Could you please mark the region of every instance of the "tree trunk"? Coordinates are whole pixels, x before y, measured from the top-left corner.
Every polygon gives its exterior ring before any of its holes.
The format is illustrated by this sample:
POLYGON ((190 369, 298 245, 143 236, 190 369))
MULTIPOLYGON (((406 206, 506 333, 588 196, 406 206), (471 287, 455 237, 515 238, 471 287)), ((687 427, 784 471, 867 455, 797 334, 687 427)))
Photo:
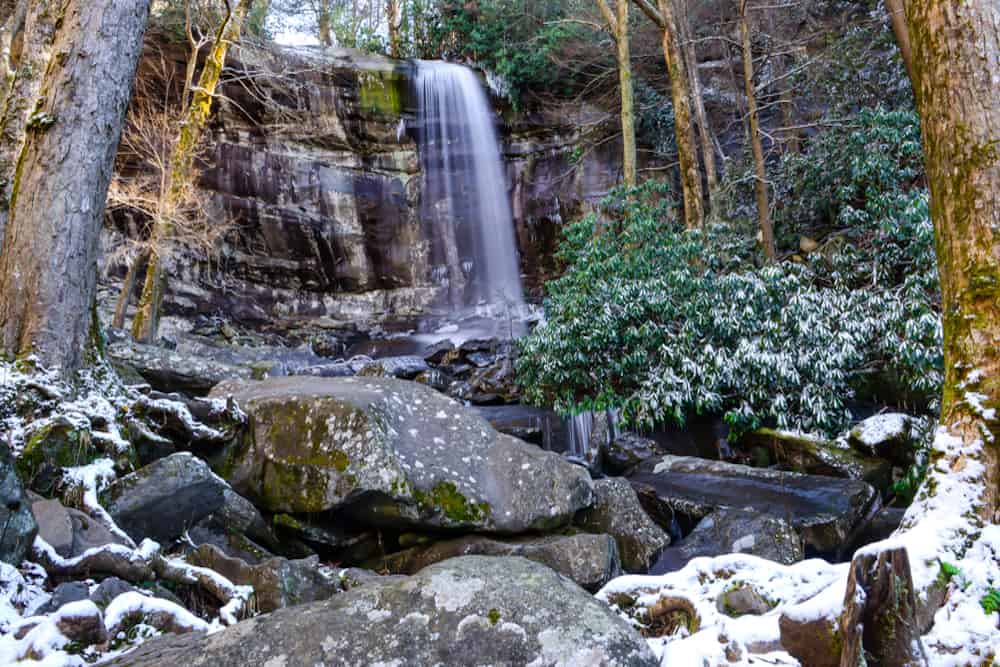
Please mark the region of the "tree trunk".
POLYGON ((766 168, 760 131, 754 83, 753 59, 749 27, 747 19, 747 0, 740 0, 740 8, 739 25, 741 38, 744 80, 748 109, 747 113, 748 131, 751 144, 755 168, 756 194, 759 226, 762 244, 766 257, 770 260, 774 260, 776 253, 773 229, 770 217, 769 200, 766 177, 766 168))
POLYGON ((145 265, 147 253, 144 251, 138 253, 129 266, 120 291, 112 321, 112 327, 119 329, 123 329, 128 306, 135 288, 136 280, 141 269, 145 265))
POLYGON ((614 14, 605 0, 598 0, 598 5, 610 29, 616 44, 616 57, 618 68, 621 104, 620 114, 622 133, 623 155, 623 184, 630 187, 636 185, 637 180, 633 85, 632 81, 628 27, 628 0, 617 0, 614 14))
MULTIPOLYGON (((210 115, 214 95, 220 79, 230 45, 238 40, 252 0, 240 0, 229 16, 220 25, 182 123, 179 140, 171 157, 167 197, 177 198, 191 180, 195 151, 210 115)), ((168 259, 168 245, 173 234, 172 225, 164 218, 157 220, 151 232, 150 244, 151 252, 148 263, 144 287, 132 328, 133 336, 137 341, 150 342, 155 339, 165 286, 164 262, 168 259)))
POLYGON ((916 601, 908 555, 905 547, 880 551, 860 552, 852 561, 844 603, 844 608, 839 625, 843 634, 843 647, 840 657, 840 667, 856 667, 867 663, 882 667, 917 667, 928 664, 920 640, 921 630, 917 621, 916 601))
POLYGON ((387 0, 387 20, 389 36, 390 50, 390 56, 397 59, 401 57, 401 35, 400 33, 402 25, 402 0, 387 0))
MULTIPOLYGON (((978 514, 984 522, 996 521, 1000 473, 996 435, 1000 434, 994 410, 1000 407, 1000 233, 1000 91, 995 80, 1000 68, 1000 25, 996 20, 996 3, 989 0, 968 0, 958 3, 944 3, 934 0, 906 0, 907 18, 913 52, 914 92, 920 117, 942 295, 945 381, 941 406, 941 426, 946 432, 979 452, 975 457, 985 466, 983 485, 971 507, 954 509, 978 514)), ((966 461, 950 461, 955 470, 970 464, 966 461)))
POLYGON ((318 39, 322 46, 333 46, 332 27, 332 13, 331 0, 320 0, 320 6, 318 20, 318 39))
POLYGON ((82 366, 88 346, 96 284, 96 259, 106 197, 149 14, 149 0, 63 0, 54 19, 57 30, 52 51, 57 53, 44 72, 38 105, 28 125, 27 138, 21 150, 11 200, 5 248, 0 259, 0 350, 9 355, 36 354, 43 365, 60 369, 67 375, 82 366))
POLYGON ((704 216, 701 181, 691 117, 691 95, 684 59, 680 45, 679 32, 672 0, 659 0, 656 8, 652 7, 647 0, 635 0, 642 11, 662 28, 662 47, 670 81, 675 118, 675 137, 677 146, 684 205, 685 224, 690 229, 701 229, 704 224, 704 216))
POLYGON ((905 0, 885 0, 885 7, 888 13, 891 25, 902 60, 912 83, 914 80, 913 59, 909 31, 906 20, 905 0))
POLYGON ((16 73, 6 93, 0 119, 0 252, 4 245, 5 230, 10 212, 11 200, 18 160, 25 142, 29 119, 34 110, 48 61, 55 32, 55 24, 59 0, 36 0, 20 3, 17 14, 11 17, 16 24, 13 29, 11 48, 11 69, 16 73))
POLYGON ((710 207, 711 211, 716 212, 716 200, 718 193, 718 183, 717 168, 715 160, 715 142, 705 108, 699 74, 697 57, 691 33, 689 13, 690 0, 683 0, 684 4, 681 19, 681 35, 686 68, 690 79, 691 95, 702 148, 702 156, 706 177, 710 207))

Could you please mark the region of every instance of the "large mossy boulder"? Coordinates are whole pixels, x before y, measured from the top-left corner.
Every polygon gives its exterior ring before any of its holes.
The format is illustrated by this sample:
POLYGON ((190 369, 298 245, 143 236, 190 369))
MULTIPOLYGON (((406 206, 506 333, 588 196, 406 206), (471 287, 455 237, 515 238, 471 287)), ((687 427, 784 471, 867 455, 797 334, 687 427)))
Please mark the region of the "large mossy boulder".
POLYGON ((31 433, 16 460, 16 468, 21 478, 27 486, 45 495, 52 495, 61 481, 63 468, 89 464, 101 455, 93 443, 89 421, 81 416, 71 417, 64 415, 57 415, 41 424, 31 433))
POLYGON ((659 664, 642 637, 610 608, 567 579, 544 566, 522 558, 469 556, 449 560, 426 568, 418 574, 400 581, 372 582, 320 602, 303 605, 245 621, 214 635, 195 634, 154 639, 109 664, 118 667, 131 666, 242 667, 246 665, 337 665, 345 667, 376 665, 534 665, 538 667, 565 665, 652 667, 659 664))
POLYGON ((458 403, 418 383, 388 378, 339 378, 287 377, 255 382, 224 383, 211 392, 218 397, 232 395, 250 418, 249 431, 216 468, 236 489, 269 511, 302 514, 343 510, 356 519, 376 526, 462 529, 507 533, 551 529, 568 523, 576 512, 593 502, 592 486, 586 471, 567 462, 559 456, 495 431, 488 422, 458 403))

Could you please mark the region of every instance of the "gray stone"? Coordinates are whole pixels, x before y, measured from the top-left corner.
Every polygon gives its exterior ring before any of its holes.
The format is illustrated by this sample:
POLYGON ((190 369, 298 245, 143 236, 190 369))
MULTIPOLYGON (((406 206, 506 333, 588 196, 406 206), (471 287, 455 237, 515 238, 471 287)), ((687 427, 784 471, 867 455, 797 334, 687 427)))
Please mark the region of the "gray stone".
POLYGON ((501 540, 475 535, 415 547, 388 555, 370 563, 378 569, 391 573, 414 574, 428 566, 454 557, 472 555, 499 556, 520 556, 545 565, 565 576, 587 590, 596 591, 613 578, 621 574, 618 550, 614 540, 607 534, 582 534, 516 538, 511 540, 501 540))
POLYGON ((249 585, 253 587, 258 611, 266 613, 282 608, 329 598, 345 588, 340 579, 332 571, 321 567, 318 556, 294 560, 274 557, 253 565, 239 558, 230 557, 213 545, 204 544, 189 555, 188 559, 192 564, 209 568, 221 574, 237 585, 249 585))
POLYGON ((220 361, 204 356, 183 353, 157 346, 140 344, 132 340, 106 346, 108 356, 116 368, 122 368, 130 375, 139 375, 154 388, 167 392, 176 391, 199 394, 207 393, 216 383, 229 378, 249 378, 253 374, 250 368, 220 361))
POLYGON ((626 474, 633 469, 643 461, 664 453, 655 440, 632 433, 623 433, 609 443, 603 451, 601 463, 606 471, 611 474, 626 474))
POLYGON ((31 510, 38 525, 38 536, 50 545, 61 557, 68 558, 72 556, 73 546, 73 523, 68 511, 58 500, 50 499, 41 499, 32 503, 31 510))
POLYGON ((88 598, 101 608, 106 608, 114 599, 120 595, 131 591, 136 590, 131 584, 117 577, 109 577, 101 581, 88 598))
POLYGON ((717 607, 720 612, 734 618, 745 615, 762 615, 770 611, 777 604, 768 599, 753 586, 745 582, 736 582, 721 594, 717 600, 717 607))
POLYGON ((136 541, 147 538, 165 543, 178 537, 201 519, 219 510, 225 504, 226 483, 214 474, 205 462, 186 452, 180 452, 155 462, 117 480, 102 495, 102 503, 118 525, 136 541))
POLYGON ((6 444, 0 443, 0 524, 4 527, 0 538, 0 561, 14 565, 18 565, 24 560, 37 533, 38 528, 6 444))
POLYGON ((652 667, 659 664, 642 637, 613 611, 567 579, 549 569, 525 559, 469 556, 438 563, 403 581, 371 583, 323 601, 282 610, 245 621, 216 634, 156 638, 108 664, 115 666, 243 667, 247 665, 284 665, 288 667, 321 664, 356 667, 378 664, 419 665, 572 665, 652 667))
POLYGON ((428 363, 423 358, 416 356, 397 356, 395 357, 387 357, 368 362, 357 362, 351 366, 359 375, 379 377, 392 377, 404 379, 414 379, 419 375, 430 370, 428 363))
POLYGON ((226 383, 212 391, 215 396, 233 395, 252 420, 252 432, 220 468, 237 490, 271 512, 316 513, 342 508, 356 519, 373 525, 395 527, 457 528, 508 533, 550 529, 567 524, 575 513, 592 502, 591 482, 586 472, 555 455, 496 432, 486 421, 450 399, 418 383, 386 378, 317 378, 291 377, 270 379, 259 383, 226 383))
POLYGON ((913 462, 916 450, 914 439, 919 436, 916 420, 911 416, 900 413, 883 413, 864 420, 851 429, 848 436, 849 443, 859 451, 871 456, 875 456, 887 459, 900 466, 907 466, 913 462))
POLYGON ((630 572, 647 572, 658 556, 670 543, 670 536, 649 517, 643 509, 634 490, 626 479, 618 478, 609 478, 595 481, 594 488, 596 500, 592 507, 584 510, 576 517, 575 524, 587 531, 610 534, 616 540, 623 567, 630 572))
POLYGON ((832 552, 841 547, 877 498, 874 488, 862 481, 778 471, 688 457, 665 456, 646 461, 629 478, 645 508, 664 526, 677 514, 697 520, 718 509, 751 509, 773 517, 786 518, 808 545, 820 552, 832 552))
POLYGON ((59 609, 64 605, 73 602, 89 599, 90 593, 89 587, 86 583, 80 582, 65 582, 58 585, 53 592, 52 596, 48 602, 38 609, 38 614, 46 614, 51 613, 59 609))
POLYGON ((679 569, 694 557, 711 557, 731 553, 746 553, 784 564, 791 564, 802 560, 804 556, 802 539, 792 526, 783 518, 762 514, 753 510, 721 509, 702 519, 690 534, 675 546, 664 551, 652 569, 652 573, 658 574, 679 569))

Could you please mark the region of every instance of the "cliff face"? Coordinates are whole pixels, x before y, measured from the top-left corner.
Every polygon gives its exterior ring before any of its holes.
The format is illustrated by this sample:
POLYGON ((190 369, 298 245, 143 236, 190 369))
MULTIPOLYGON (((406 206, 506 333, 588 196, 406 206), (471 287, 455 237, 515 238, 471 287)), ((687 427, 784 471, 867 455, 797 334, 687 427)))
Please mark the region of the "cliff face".
MULTIPOLYGON (((248 325, 287 328, 307 323, 334 326, 410 319, 444 302, 446 290, 439 284, 444 249, 430 222, 421 215, 424 188, 417 143, 411 85, 415 64, 343 50, 283 49, 239 53, 232 67, 238 80, 228 83, 214 116, 201 186, 212 193, 219 210, 238 224, 214 262, 183 251, 176 256, 165 306, 168 315, 222 314, 248 325)), ((589 114, 579 108, 542 117, 500 111, 502 146, 526 290, 537 295, 542 282, 554 269, 552 256, 562 222, 579 216, 614 184, 620 159, 613 141, 603 142, 596 150, 584 151, 581 130, 589 114)), ((109 231, 109 243, 123 227, 109 231)), ((155 58, 170 52, 158 46, 155 58)))

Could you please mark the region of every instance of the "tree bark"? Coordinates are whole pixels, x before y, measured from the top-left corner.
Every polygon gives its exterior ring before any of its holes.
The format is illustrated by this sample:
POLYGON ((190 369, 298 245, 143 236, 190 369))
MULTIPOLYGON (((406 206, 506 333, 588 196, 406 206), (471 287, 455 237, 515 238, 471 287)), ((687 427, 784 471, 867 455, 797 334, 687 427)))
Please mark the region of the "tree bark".
POLYGON ((844 603, 844 608, 839 625, 843 633, 843 647, 840 657, 840 667, 856 667, 863 664, 873 664, 882 667, 917 667, 928 664, 920 640, 921 630, 917 621, 917 607, 908 555, 904 547, 875 552, 861 551, 852 561, 844 603))
MULTIPOLYGON (((182 124, 179 140, 171 158, 167 197, 178 197, 192 177, 195 150, 210 116, 212 104, 230 46, 239 39, 252 0, 241 0, 220 25, 196 86, 182 124)), ((151 342, 156 336, 165 286, 164 261, 168 259, 168 247, 173 231, 172 225, 162 217, 154 223, 149 244, 151 250, 148 262, 144 287, 132 328, 133 337, 138 341, 151 342)))
POLYGON ((332 13, 331 0, 320 0, 320 5, 318 17, 318 39, 322 46, 333 46, 332 27, 332 13))
POLYGON ((637 180, 634 105, 634 94, 632 81, 628 25, 628 0, 617 0, 614 14, 605 0, 597 0, 601 12, 609 27, 616 44, 616 57, 618 68, 621 105, 620 117, 622 133, 623 155, 623 184, 630 187, 636 185, 637 180))
POLYGON ((57 30, 50 60, 44 72, 38 105, 27 126, 28 134, 18 160, 12 191, 5 246, 0 263, 0 351, 9 355, 36 354, 44 366, 61 369, 66 376, 82 366, 88 346, 96 284, 96 261, 105 201, 149 13, 149 0, 63 0, 54 19, 57 30))
POLYGON ((748 131, 755 167, 755 185, 761 243, 768 260, 774 260, 776 255, 774 236, 770 215, 765 162, 761 138, 754 82, 753 57, 747 13, 747 0, 740 0, 739 25, 741 40, 745 91, 748 109, 747 114, 748 131))
POLYGON ((660 27, 662 32, 662 47, 670 81, 675 118, 675 136, 677 147, 684 206, 685 225, 690 229, 701 229, 704 225, 704 215, 701 180, 691 118, 691 96, 685 64, 680 42, 678 26, 672 0, 659 0, 656 8, 647 0, 633 0, 644 14, 660 27))
POLYGON ((11 18, 15 25, 12 33, 10 66, 15 74, 6 93, 0 119, 0 253, 4 245, 5 229, 8 221, 18 159, 25 142, 29 119, 34 110, 48 61, 55 32, 55 20, 60 2, 56 0, 36 0, 32 2, 24 0, 11 18))
POLYGON ((905 0, 884 0, 885 7, 889 16, 891 25, 899 51, 910 80, 914 81, 913 59, 911 43, 906 18, 905 0))
POLYGON ((690 79, 691 95, 702 151, 702 158, 706 176, 710 211, 716 211, 716 200, 718 193, 718 181, 717 168, 715 160, 715 141, 705 108, 699 74, 697 57, 691 33, 689 12, 690 0, 682 0, 684 4, 681 19, 681 36, 686 68, 690 79))
POLYGON ((401 44, 402 10, 403 12, 402 0, 387 0, 386 13, 389 36, 390 57, 400 59, 402 50, 401 44))
MULTIPOLYGON (((985 469, 981 493, 966 511, 978 514, 984 522, 995 522, 1000 488, 1000 469, 996 436, 1000 434, 994 410, 1000 408, 1000 195, 1000 91, 995 80, 1000 68, 1000 25, 996 20, 996 3, 989 0, 946 2, 939 0, 907 0, 906 9, 913 56, 915 98, 920 117, 942 295, 945 379, 941 407, 941 426, 952 436, 973 447, 985 469)), ((952 461, 953 469, 966 466, 965 461, 952 461)))

